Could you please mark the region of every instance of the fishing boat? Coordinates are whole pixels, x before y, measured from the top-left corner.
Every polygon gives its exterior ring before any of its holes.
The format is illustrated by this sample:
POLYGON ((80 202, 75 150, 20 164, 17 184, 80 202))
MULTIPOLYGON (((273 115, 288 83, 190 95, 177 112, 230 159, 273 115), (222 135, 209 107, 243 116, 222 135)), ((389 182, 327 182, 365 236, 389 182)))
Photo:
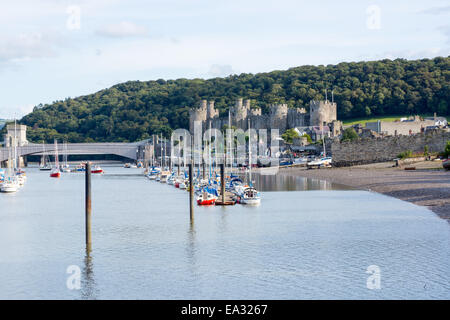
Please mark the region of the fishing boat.
POLYGON ((104 172, 102 168, 100 166, 96 165, 97 166, 93 166, 95 167, 91 169, 91 173, 94 174, 103 174, 104 172))
POLYGON ((55 145, 55 166, 52 170, 50 174, 50 177, 55 178, 59 178, 61 177, 61 173, 59 163, 59 157, 58 150, 57 141, 56 138, 54 143, 55 145))

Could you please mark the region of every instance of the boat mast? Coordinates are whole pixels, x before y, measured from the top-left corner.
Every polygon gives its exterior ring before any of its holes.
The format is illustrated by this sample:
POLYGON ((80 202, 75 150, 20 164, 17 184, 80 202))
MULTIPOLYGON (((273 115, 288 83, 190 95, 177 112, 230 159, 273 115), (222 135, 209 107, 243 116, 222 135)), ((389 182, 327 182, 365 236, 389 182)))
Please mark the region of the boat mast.
POLYGON ((55 165, 56 169, 59 169, 59 157, 58 150, 57 141, 55 138, 54 142, 55 148, 55 165))
POLYGON ((229 130, 228 138, 229 152, 230 170, 230 176, 232 175, 233 169, 233 150, 232 145, 233 145, 232 141, 231 128, 232 130, 231 123, 231 112, 229 109, 228 120, 228 132, 229 130))
POLYGON ((248 139, 249 147, 248 151, 249 157, 249 186, 252 186, 252 180, 251 171, 252 167, 251 156, 251 136, 250 119, 248 119, 248 124, 249 140, 248 139))
POLYGON ((14 121, 14 170, 18 169, 17 168, 17 134, 16 136, 17 131, 16 118, 14 121))
POLYGON ((209 124, 209 139, 208 144, 209 142, 208 148, 209 166, 209 180, 211 179, 212 173, 212 154, 211 137, 211 121, 209 124))

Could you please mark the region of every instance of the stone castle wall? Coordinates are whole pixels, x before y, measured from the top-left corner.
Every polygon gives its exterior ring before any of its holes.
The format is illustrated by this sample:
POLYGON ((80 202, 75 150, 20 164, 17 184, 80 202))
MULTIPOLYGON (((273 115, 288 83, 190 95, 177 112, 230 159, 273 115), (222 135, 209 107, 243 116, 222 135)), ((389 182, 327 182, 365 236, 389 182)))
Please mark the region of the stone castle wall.
MULTIPOLYGON (((270 113, 262 115, 260 108, 251 108, 251 104, 250 100, 244 100, 241 98, 237 100, 235 105, 230 108, 231 120, 232 125, 243 130, 248 130, 248 121, 250 120, 251 127, 257 129, 279 129, 281 134, 289 128, 300 127, 304 127, 314 125, 319 125, 320 121, 329 123, 336 119, 336 104, 334 103, 319 101, 312 101, 310 114, 303 108, 291 109, 285 104, 278 104, 270 106, 270 113)), ((228 117, 223 118, 219 118, 219 111, 215 109, 213 101, 202 100, 198 107, 190 110, 189 130, 193 133, 194 121, 202 121, 203 130, 207 130, 211 123, 211 127, 221 129, 224 125, 228 125, 228 117)))
POLYGON ((338 166, 346 166, 373 163, 378 162, 391 161, 396 158, 401 153, 408 150, 415 152, 423 152, 425 146, 428 146, 430 152, 440 152, 444 150, 447 141, 450 141, 450 132, 443 130, 434 130, 429 132, 408 136, 404 135, 398 136, 390 136, 382 138, 368 138, 350 142, 343 142, 333 141, 331 148, 333 159, 333 165, 338 166))

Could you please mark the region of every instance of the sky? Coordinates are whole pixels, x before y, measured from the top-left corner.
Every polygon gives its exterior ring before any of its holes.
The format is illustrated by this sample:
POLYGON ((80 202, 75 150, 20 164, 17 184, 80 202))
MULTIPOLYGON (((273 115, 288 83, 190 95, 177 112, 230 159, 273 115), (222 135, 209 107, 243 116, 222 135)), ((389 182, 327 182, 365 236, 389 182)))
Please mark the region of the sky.
POLYGON ((0 0, 0 118, 19 118, 32 111, 34 106, 68 98, 89 94, 125 81, 188 78, 210 78, 242 73, 255 73, 286 69, 303 65, 323 65, 355 61, 402 58, 415 59, 450 55, 450 0, 403 0, 377 1, 355 0, 348 1, 322 0, 309 1, 297 0, 46 0, 0 0))

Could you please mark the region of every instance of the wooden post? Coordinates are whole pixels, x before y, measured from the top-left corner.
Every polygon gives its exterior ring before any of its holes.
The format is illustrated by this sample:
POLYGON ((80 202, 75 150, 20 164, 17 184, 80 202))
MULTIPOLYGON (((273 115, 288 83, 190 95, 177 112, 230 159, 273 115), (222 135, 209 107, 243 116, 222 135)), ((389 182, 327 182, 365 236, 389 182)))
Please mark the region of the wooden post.
POLYGON ((194 218, 194 194, 193 175, 193 167, 192 162, 188 164, 189 176, 189 194, 190 212, 190 219, 193 220, 194 218))
POLYGON ((86 250, 89 251, 91 250, 91 244, 92 246, 91 237, 91 165, 88 161, 88 163, 86 163, 85 180, 85 230, 86 250))
POLYGON ((224 166, 225 167, 224 163, 221 163, 220 165, 221 183, 221 194, 222 202, 224 205, 225 201, 225 170, 224 166))

